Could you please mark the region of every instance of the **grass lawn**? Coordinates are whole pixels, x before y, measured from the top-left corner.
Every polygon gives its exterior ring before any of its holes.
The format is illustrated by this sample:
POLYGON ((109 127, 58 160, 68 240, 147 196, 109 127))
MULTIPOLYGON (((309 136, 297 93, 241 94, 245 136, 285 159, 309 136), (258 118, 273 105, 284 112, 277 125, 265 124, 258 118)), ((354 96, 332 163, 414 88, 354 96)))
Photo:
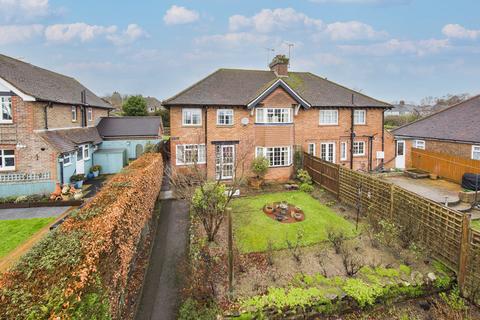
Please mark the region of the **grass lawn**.
POLYGON ((327 232, 330 228, 343 230, 347 236, 351 236, 355 235, 354 225, 337 214, 332 210, 315 199, 308 194, 300 191, 289 192, 273 193, 250 197, 235 199, 232 204, 234 218, 233 223, 235 238, 239 249, 242 253, 257 252, 265 251, 268 246, 268 242, 271 241, 274 249, 283 249, 287 247, 285 240, 288 238, 295 241, 299 230, 303 232, 302 245, 307 246, 323 241, 327 239, 327 232), (286 201, 302 208, 306 217, 304 221, 291 224, 284 224, 276 221, 268 217, 262 210, 264 205, 281 201, 286 201))
POLYGON ((29 238, 39 230, 48 224, 53 222, 56 218, 52 217, 50 218, 34 218, 30 219, 8 220, 0 220, 0 259, 6 255, 29 238))
POLYGON ((472 219, 471 224, 472 229, 476 229, 475 230, 480 232, 480 220, 473 220, 472 219))

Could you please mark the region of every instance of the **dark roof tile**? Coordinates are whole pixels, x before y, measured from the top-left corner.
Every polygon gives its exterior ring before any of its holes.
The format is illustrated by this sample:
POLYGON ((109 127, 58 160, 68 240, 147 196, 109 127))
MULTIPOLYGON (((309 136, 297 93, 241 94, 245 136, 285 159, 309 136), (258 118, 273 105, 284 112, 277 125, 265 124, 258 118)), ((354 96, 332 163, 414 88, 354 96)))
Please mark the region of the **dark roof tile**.
POLYGON ((99 133, 102 137, 111 137, 109 138, 118 137, 138 136, 145 137, 149 136, 152 137, 159 137, 162 124, 161 117, 157 116, 140 116, 138 117, 106 117, 102 118, 97 126, 99 133))

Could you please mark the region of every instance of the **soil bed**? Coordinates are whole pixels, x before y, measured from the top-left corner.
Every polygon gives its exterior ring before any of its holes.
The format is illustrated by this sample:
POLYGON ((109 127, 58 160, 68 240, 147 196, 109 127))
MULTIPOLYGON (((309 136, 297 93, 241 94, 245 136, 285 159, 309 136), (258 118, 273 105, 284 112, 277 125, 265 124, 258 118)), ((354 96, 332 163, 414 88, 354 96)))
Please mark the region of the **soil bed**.
POLYGON ((298 207, 294 205, 286 203, 280 202, 275 202, 270 205, 266 205, 263 207, 263 211, 266 215, 272 219, 281 223, 293 223, 300 222, 305 220, 305 215, 303 211, 298 207))

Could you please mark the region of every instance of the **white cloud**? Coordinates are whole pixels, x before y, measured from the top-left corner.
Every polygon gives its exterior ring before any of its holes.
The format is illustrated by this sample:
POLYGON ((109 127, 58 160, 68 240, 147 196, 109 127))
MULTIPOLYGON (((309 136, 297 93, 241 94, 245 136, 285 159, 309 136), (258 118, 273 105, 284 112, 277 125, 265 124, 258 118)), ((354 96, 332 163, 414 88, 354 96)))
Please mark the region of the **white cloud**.
POLYGON ((116 45, 124 45, 132 43, 141 38, 147 37, 148 35, 141 27, 136 24, 129 24, 126 30, 125 30, 120 34, 111 34, 107 35, 107 39, 109 40, 116 45))
POLYGON ((49 0, 0 0, 0 15, 4 16, 9 20, 13 18, 16 20, 20 18, 28 18, 42 16, 47 14, 49 10, 49 0))
POLYGON ((480 30, 475 30, 467 29, 464 27, 458 24, 448 24, 443 27, 442 32, 443 34, 449 38, 465 39, 469 39, 474 40, 478 38, 480 38, 480 30))
POLYGON ((38 24, 32 25, 10 25, 0 26, 0 44, 8 44, 22 42, 29 40, 34 37, 42 34, 44 27, 38 24))
POLYGON ((338 47, 347 53, 377 56, 384 56, 398 54, 408 54, 422 56, 429 54, 436 53, 449 48, 450 44, 448 39, 431 39, 415 41, 392 39, 385 42, 368 45, 342 45, 338 47))
POLYGON ((78 40, 85 42, 93 40, 99 36, 113 34, 117 31, 117 27, 113 25, 111 26, 107 26, 89 25, 85 23, 74 23, 70 24, 56 24, 48 26, 45 30, 45 37, 47 41, 52 42, 68 42, 78 40))
POLYGON ((387 36, 387 33, 383 31, 378 31, 374 30, 372 26, 358 21, 351 21, 347 22, 337 22, 327 25, 325 32, 332 40, 351 40, 372 39, 376 39, 381 38, 387 36))
POLYGON ((169 8, 163 18, 164 22, 168 25, 186 24, 194 22, 199 19, 199 13, 193 10, 190 10, 184 7, 180 6, 173 5, 173 6, 169 8))
POLYGON ((247 44, 264 44, 270 41, 270 37, 264 35, 260 35, 252 33, 242 32, 237 33, 233 32, 234 33, 219 34, 207 36, 200 37, 194 40, 198 44, 207 44, 211 43, 218 44, 230 47, 241 46, 247 44))
POLYGON ((305 26, 321 28, 323 24, 321 20, 311 18, 303 13, 299 12, 292 8, 279 8, 277 9, 263 9, 258 13, 251 17, 249 17, 238 15, 231 16, 229 20, 229 27, 231 31, 237 31, 246 28, 253 28, 259 32, 266 33, 278 30, 284 30, 289 29, 295 26, 305 26))

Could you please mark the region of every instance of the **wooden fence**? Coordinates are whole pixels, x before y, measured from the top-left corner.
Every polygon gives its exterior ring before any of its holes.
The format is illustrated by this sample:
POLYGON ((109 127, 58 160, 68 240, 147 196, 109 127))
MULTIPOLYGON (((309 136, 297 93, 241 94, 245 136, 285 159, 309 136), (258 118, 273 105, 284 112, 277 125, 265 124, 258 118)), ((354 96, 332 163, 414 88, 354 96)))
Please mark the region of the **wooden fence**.
POLYGON ((319 159, 308 154, 304 154, 304 167, 312 177, 313 181, 336 195, 342 202, 355 207, 360 206, 363 210, 376 216, 378 220, 387 219, 403 227, 414 228, 415 240, 422 244, 432 255, 456 272, 460 288, 465 295, 476 301, 480 301, 480 270, 478 266, 480 262, 480 233, 470 229, 470 215, 459 212, 418 195, 393 184, 364 173, 353 171, 347 168, 319 159))
POLYGON ((441 177, 461 184, 462 177, 464 173, 476 173, 480 174, 480 161, 452 155, 428 151, 415 148, 411 148, 412 162, 412 167, 436 174, 441 177))

